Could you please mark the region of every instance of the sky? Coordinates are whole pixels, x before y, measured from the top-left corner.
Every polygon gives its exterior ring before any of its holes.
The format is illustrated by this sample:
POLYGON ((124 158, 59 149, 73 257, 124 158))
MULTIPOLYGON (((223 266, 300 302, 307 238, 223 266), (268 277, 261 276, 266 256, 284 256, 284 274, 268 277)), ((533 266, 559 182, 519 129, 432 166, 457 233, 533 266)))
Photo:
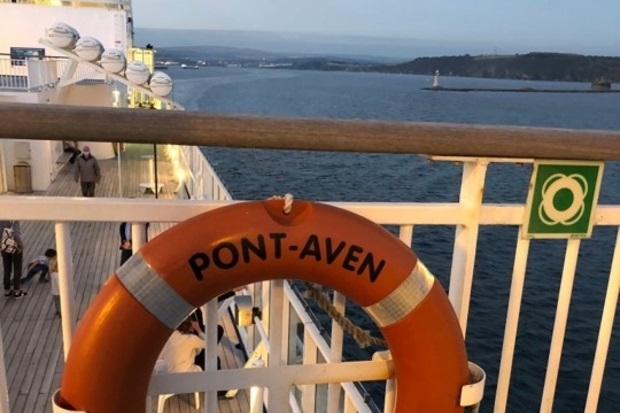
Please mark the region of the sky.
POLYGON ((620 55, 620 0, 385 0, 133 0, 135 24, 139 28, 200 29, 257 31, 361 36, 387 38, 399 38, 448 42, 453 41, 479 43, 490 49, 489 53, 519 53, 524 51, 552 51, 591 54, 620 55))

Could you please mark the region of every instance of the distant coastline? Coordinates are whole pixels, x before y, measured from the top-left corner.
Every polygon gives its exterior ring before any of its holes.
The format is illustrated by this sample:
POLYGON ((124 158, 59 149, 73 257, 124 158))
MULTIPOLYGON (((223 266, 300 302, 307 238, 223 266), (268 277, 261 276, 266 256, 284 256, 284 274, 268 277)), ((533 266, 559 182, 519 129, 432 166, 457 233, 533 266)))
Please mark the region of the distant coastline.
POLYGON ((509 92, 532 93, 620 93, 620 89, 599 90, 593 89, 538 89, 529 87, 521 88, 464 88, 442 87, 425 87, 421 90, 435 91, 439 92, 443 91, 448 92, 509 92))
POLYGON ((574 54, 534 52, 520 55, 496 55, 423 57, 395 65, 384 65, 377 67, 376 71, 387 73, 402 73, 425 75, 434 75, 435 71, 439 70, 442 76, 453 76, 466 77, 545 81, 590 82, 603 79, 610 82, 620 82, 620 57, 596 56, 589 56, 574 54))
MULTIPOLYGON (((158 50, 158 66, 167 61, 176 64, 227 67, 257 68, 273 70, 309 70, 332 71, 367 72, 424 75, 433 76, 438 69, 442 77, 456 76, 462 77, 543 81, 590 82, 601 81, 612 83, 620 82, 620 57, 598 56, 588 56, 575 54, 536 52, 520 55, 497 55, 422 57, 400 63, 388 63, 380 61, 373 61, 371 57, 324 56, 286 55, 257 50, 203 46, 195 47, 163 48, 158 50)), ((598 93, 607 91, 592 90, 598 93)))

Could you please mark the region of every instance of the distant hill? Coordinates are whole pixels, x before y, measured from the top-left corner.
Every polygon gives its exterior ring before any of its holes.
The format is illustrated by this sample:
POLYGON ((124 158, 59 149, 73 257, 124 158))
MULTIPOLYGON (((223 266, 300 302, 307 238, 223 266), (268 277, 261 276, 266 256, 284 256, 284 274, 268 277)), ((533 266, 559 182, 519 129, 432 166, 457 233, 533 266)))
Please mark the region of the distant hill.
POLYGON ((259 50, 244 48, 227 47, 217 46, 191 46, 186 47, 156 47, 156 57, 158 60, 167 59, 171 59, 179 61, 187 60, 191 61, 204 60, 254 60, 271 59, 281 57, 280 54, 259 50))
POLYGON ((533 52, 521 55, 498 55, 423 57, 407 62, 399 64, 377 66, 371 70, 380 72, 431 75, 437 70, 443 75, 470 77, 519 79, 561 81, 589 82, 603 78, 608 81, 615 82, 620 82, 620 57, 594 56, 587 56, 575 54, 533 52))
MULTIPOLYGON (((386 63, 403 62, 421 56, 437 56, 459 54, 466 52, 473 53, 482 53, 492 51, 496 45, 491 42, 465 42, 457 40, 444 41, 423 39, 399 38, 379 38, 375 37, 298 33, 287 33, 223 30, 189 30, 144 28, 136 27, 135 32, 135 45, 153 44, 156 48, 169 47, 215 46, 254 49, 274 53, 299 56, 304 55, 345 55, 352 58, 370 60, 386 63)), ((513 51, 526 50, 519 47, 512 47, 513 51)))
POLYGON ((175 62, 179 64, 214 66, 257 67, 278 69, 282 68, 300 70, 353 71, 362 71, 385 63, 385 60, 370 60, 366 57, 356 58, 348 56, 306 55, 275 53, 252 49, 214 46, 195 46, 193 47, 164 47, 156 48, 156 60, 160 65, 166 62, 175 62))

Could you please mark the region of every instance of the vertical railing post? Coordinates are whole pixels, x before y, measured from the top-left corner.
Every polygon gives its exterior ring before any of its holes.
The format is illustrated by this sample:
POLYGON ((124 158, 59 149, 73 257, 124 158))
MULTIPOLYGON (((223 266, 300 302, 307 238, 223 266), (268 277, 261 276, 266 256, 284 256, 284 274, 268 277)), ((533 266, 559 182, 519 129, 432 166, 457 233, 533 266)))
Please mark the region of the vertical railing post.
POLYGON ((467 322, 471 292, 478 234, 480 212, 482 203, 485 179, 488 163, 487 158, 463 162, 463 174, 460 195, 460 203, 466 210, 466 223, 457 226, 456 230, 453 257, 450 280, 449 294, 450 300, 456 312, 464 337, 466 334, 467 322))
MULTIPOLYGON (((217 299, 213 299, 207 303, 207 305, 202 307, 206 310, 206 315, 203 310, 203 320, 205 320, 206 329, 205 340, 206 348, 205 355, 206 371, 217 371, 217 345, 218 307, 217 299)), ((205 407, 207 412, 213 412, 217 411, 217 392, 214 391, 205 393, 205 407)))
POLYGON ((540 411, 542 413, 551 413, 553 405, 565 334, 567 321, 579 251, 580 243, 580 239, 568 239, 567 244, 566 252, 562 276, 551 344, 545 380, 540 411))
POLYGON ((9 401, 8 386, 6 374, 6 366, 4 356, 4 346, 3 342, 1 328, 0 331, 0 413, 10 413, 9 401))
POLYGON ((619 227, 617 235, 608 284, 596 349, 586 404, 585 413, 596 413, 598 404, 609 346, 613 329, 614 320, 620 288, 620 229, 619 227))
POLYGON ((74 293, 73 278, 73 270, 70 235, 70 223, 55 223, 55 230, 59 276, 59 289, 61 302, 62 328, 64 357, 66 361, 68 355, 72 340, 73 333, 76 327, 77 315, 74 293))
MULTIPOLYGON (((332 320, 330 351, 330 356, 331 362, 342 362, 343 343, 344 335, 342 327, 336 322, 332 320)), ((341 389, 341 384, 332 383, 327 386, 328 388, 327 413, 337 413, 339 408, 341 389)), ((346 300, 346 296, 334 290, 333 305, 337 312, 344 315, 345 314, 346 300)))
MULTIPOLYGON (((264 387, 253 386, 250 390, 250 413, 263 413, 264 409, 263 407, 264 401, 264 387)), ((252 363, 252 368, 262 368, 265 364, 263 360, 257 360, 252 363)))
POLYGON ((513 267, 512 282, 506 319, 503 344, 498 378, 494 413, 502 413, 506 410, 509 387, 518 327, 519 317, 523 293, 530 241, 531 240, 523 238, 522 226, 519 230, 517 243, 513 267))
MULTIPOLYGON (((284 301, 284 280, 272 280, 270 284, 269 311, 268 317, 269 323, 267 330, 268 331, 270 344, 268 363, 269 367, 276 367, 282 365, 282 335, 286 333, 283 331, 281 323, 282 319, 282 309, 284 301)), ((269 388, 268 391, 267 405, 277 406, 278 410, 282 406, 287 406, 290 389, 274 388, 269 388)))
POLYGON ((147 239, 147 232, 145 223, 131 223, 132 244, 131 242, 133 253, 137 252, 146 243, 147 239))
MULTIPOLYGON (((308 329, 304 327, 303 365, 312 365, 317 363, 318 349, 308 329)), ((301 404, 303 412, 316 412, 316 384, 301 385, 301 404)))

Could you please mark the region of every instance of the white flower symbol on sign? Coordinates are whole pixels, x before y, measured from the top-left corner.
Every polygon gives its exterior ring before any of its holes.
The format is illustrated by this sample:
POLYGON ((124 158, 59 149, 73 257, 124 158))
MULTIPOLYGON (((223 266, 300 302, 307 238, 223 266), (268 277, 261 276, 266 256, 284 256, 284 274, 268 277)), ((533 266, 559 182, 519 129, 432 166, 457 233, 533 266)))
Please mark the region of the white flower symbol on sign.
POLYGON ((585 210, 585 205, 584 201, 588 191, 588 184, 586 180, 582 175, 576 174, 566 175, 559 173, 549 176, 542 186, 542 201, 539 206, 538 211, 539 219, 547 225, 554 225, 558 224, 571 225, 578 221, 582 217, 585 210), (572 194, 572 204, 565 209, 558 209, 554 203, 555 196, 562 190, 569 190, 572 194))

